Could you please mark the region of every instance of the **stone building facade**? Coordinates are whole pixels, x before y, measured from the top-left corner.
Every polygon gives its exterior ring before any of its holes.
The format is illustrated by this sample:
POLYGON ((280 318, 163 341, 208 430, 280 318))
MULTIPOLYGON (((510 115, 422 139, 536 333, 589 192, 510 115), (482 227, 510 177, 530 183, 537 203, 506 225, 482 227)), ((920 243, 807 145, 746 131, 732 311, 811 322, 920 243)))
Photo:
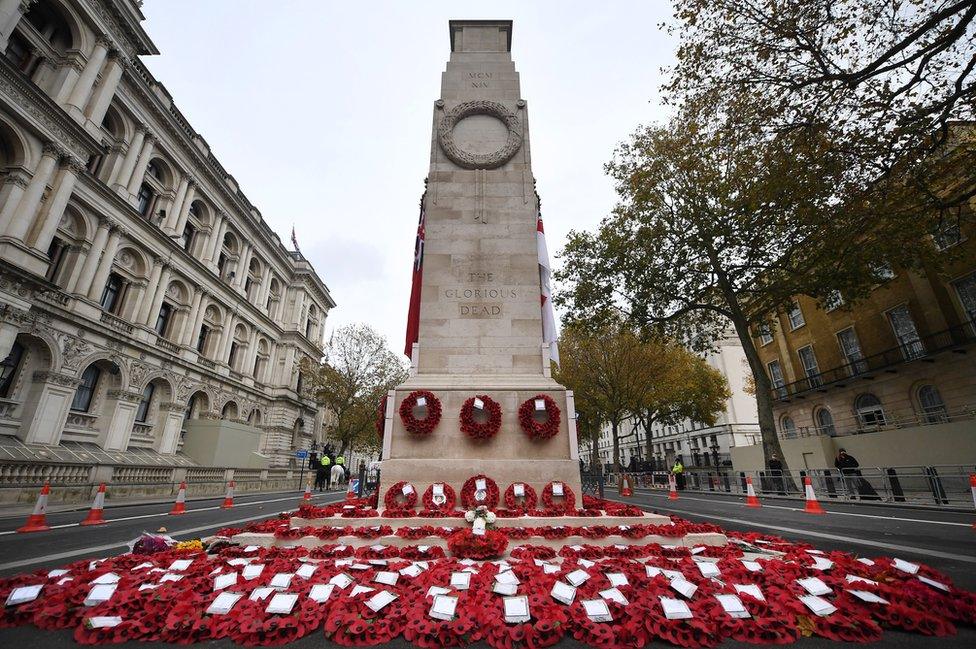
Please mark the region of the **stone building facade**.
POLYGON ((141 25, 144 17, 136 0, 0 0, 0 185, 0 359, 0 444, 53 449, 71 447, 142 455, 163 463, 185 458, 225 466, 288 466, 296 449, 321 440, 321 418, 311 401, 300 395, 299 361, 304 357, 320 358, 326 315, 334 305, 328 289, 302 254, 288 250, 184 117, 165 88, 148 71, 138 57, 159 53, 141 25))
MULTIPOLYGON (((665 470, 670 468, 679 455, 686 468, 723 466, 729 461, 731 448, 753 445, 760 438, 755 397, 746 391, 749 373, 741 343, 735 336, 730 334, 717 341, 714 349, 705 355, 706 362, 725 377, 731 393, 722 411, 717 414, 716 423, 710 426, 687 419, 671 426, 654 422, 651 431, 652 454, 648 455, 646 433, 638 424, 634 434, 635 421, 626 421, 621 428, 622 435, 628 435, 620 440, 620 461, 626 468, 634 457, 640 467, 647 470, 665 470)), ((597 449, 602 465, 611 465, 613 460, 613 442, 611 429, 607 425, 601 433, 597 449)), ((590 456, 585 448, 580 452, 587 462, 590 456)))

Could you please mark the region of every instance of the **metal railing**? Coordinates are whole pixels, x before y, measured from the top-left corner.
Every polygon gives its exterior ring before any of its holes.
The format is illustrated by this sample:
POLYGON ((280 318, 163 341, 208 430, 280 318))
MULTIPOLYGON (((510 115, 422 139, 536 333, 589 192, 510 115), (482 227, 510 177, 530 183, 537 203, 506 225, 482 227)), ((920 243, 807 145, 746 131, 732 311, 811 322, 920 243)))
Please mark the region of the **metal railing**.
POLYGON ((770 393, 774 400, 785 401, 796 395, 812 390, 823 390, 832 385, 838 384, 858 378, 871 378, 874 373, 899 364, 930 358, 936 354, 947 350, 960 348, 976 342, 976 321, 969 321, 948 329, 925 336, 901 342, 896 346, 875 354, 858 359, 853 359, 844 364, 780 386, 773 387, 770 393))
MULTIPOLYGON (((935 466, 863 467, 855 470, 815 469, 784 472, 775 471, 687 470, 683 473, 683 487, 679 477, 679 488, 690 491, 743 496, 747 493, 747 477, 751 477, 757 495, 777 496, 800 499, 804 498, 804 478, 809 476, 819 499, 826 501, 862 502, 869 504, 908 504, 972 509, 974 505, 970 484, 970 475, 976 472, 976 467, 961 465, 941 465, 935 466)), ((667 489, 669 473, 661 471, 632 474, 637 488, 667 489)), ((615 489, 619 481, 619 474, 611 474, 605 478, 609 489, 615 489)))
POLYGON ((870 422, 854 414, 842 419, 835 419, 833 425, 823 426, 800 426, 788 431, 779 429, 778 436, 782 439, 790 439, 806 437, 825 436, 835 437, 879 432, 914 427, 922 427, 964 421, 976 420, 976 405, 968 405, 950 410, 944 408, 906 415, 892 416, 888 412, 874 411, 874 417, 870 422))

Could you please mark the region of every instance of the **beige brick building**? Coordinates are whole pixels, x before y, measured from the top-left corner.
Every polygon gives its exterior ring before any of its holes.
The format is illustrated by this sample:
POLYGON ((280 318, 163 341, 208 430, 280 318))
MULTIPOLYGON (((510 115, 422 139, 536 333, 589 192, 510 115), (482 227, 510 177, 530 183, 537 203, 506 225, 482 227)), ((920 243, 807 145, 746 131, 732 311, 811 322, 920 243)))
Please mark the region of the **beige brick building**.
POLYGON ((0 447, 41 458, 61 457, 64 449, 160 463, 198 462, 230 466, 287 466, 295 449, 322 437, 321 418, 312 402, 300 396, 299 360, 320 357, 325 318, 334 304, 328 289, 302 254, 287 249, 178 109, 169 93, 146 69, 138 57, 158 53, 142 26, 141 3, 133 0, 0 0, 0 187, 0 359, 0 447))

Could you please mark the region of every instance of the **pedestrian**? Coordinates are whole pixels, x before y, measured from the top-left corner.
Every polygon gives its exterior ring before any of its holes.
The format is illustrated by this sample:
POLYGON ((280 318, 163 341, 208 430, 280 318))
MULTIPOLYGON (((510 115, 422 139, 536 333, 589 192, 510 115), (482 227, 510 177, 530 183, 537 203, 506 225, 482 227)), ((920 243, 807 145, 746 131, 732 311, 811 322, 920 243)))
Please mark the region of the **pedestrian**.
POLYGON ((768 463, 774 490, 780 495, 785 495, 782 466, 782 462, 776 453, 771 454, 768 463))
POLYGON ((316 489, 321 493, 323 489, 328 490, 329 474, 331 464, 331 460, 327 454, 323 453, 319 461, 316 471, 316 489))
POLYGON ((854 457, 847 453, 845 449, 841 448, 839 450, 834 464, 841 474, 849 494, 855 491, 859 494, 862 499, 879 499, 878 494, 866 479, 864 479, 859 468, 859 463, 854 457))
POLYGON ((679 490, 683 490, 685 486, 684 467, 681 458, 680 454, 676 459, 671 471, 675 478, 676 488, 679 490))

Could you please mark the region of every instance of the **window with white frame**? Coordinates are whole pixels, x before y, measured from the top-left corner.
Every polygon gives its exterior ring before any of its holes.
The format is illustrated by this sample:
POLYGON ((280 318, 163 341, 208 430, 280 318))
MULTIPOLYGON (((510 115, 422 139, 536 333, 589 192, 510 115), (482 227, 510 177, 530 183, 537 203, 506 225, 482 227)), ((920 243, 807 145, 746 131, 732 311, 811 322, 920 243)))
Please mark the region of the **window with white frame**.
POLYGON ((956 280, 952 283, 964 312, 966 320, 969 322, 971 327, 976 328, 976 271, 968 275, 956 280))
POLYGON ((785 382, 780 362, 778 360, 774 360, 767 363, 768 372, 772 388, 775 390, 779 397, 785 397, 786 395, 785 382))
POLYGON ((841 351, 845 359, 848 372, 851 376, 867 371, 867 364, 864 359, 859 340, 853 327, 850 327, 841 331, 836 334, 841 351))
POLYGON ((843 296, 839 290, 831 290, 824 299, 823 303, 825 311, 830 312, 845 304, 843 296))
POLYGON ((923 421, 930 424, 935 423, 939 423, 947 421, 947 414, 946 407, 939 391, 934 385, 928 384, 920 387, 917 392, 918 401, 923 421))
POLYGON ((757 334, 760 341, 763 346, 767 345, 773 341, 773 337, 769 323, 763 321, 757 328, 757 334))
POLYGON ((808 383, 811 388, 820 386, 822 382, 818 365, 812 345, 808 345, 797 350, 797 353, 803 368, 804 374, 808 383))
POLYGON ((901 305, 887 312, 887 316, 904 358, 909 361, 925 355, 924 345, 920 339, 916 326, 907 305, 901 305))
POLYGON ((792 331, 805 325, 805 320, 801 309, 797 301, 793 301, 790 308, 787 313, 791 328, 792 331))

